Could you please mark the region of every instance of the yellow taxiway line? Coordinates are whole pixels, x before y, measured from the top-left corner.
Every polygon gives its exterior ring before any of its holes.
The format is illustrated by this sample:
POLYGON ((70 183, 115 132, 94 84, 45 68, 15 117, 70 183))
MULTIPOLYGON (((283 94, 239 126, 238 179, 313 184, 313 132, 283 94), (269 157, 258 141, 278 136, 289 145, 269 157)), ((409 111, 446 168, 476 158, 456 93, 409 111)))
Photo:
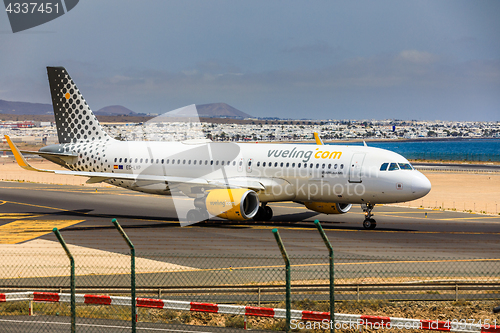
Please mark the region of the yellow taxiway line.
POLYGON ((14 219, 33 218, 38 217, 43 215, 38 214, 24 213, 0 213, 0 219, 14 219))
POLYGON ((84 220, 19 220, 21 221, 16 221, 0 226, 0 244, 15 244, 29 240, 51 233, 53 228, 63 228, 86 221, 84 220))

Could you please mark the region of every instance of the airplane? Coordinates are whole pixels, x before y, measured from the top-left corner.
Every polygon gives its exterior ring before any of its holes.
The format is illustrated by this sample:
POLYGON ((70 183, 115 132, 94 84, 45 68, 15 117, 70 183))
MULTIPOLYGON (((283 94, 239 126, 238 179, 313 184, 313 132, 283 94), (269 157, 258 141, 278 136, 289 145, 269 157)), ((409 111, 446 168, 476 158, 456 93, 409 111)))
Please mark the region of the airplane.
POLYGON ((267 204, 271 202, 294 201, 315 212, 327 214, 343 214, 348 212, 354 204, 360 204, 365 214, 363 225, 364 229, 373 229, 377 226, 372 211, 376 205, 409 201, 424 197, 431 190, 431 183, 423 174, 413 168, 408 160, 395 152, 367 146, 325 145, 315 132, 316 144, 284 144, 213 142, 208 139, 192 139, 179 142, 123 141, 112 138, 102 127, 72 79, 64 67, 47 67, 48 76, 59 143, 46 146, 37 151, 20 151, 7 135, 6 139, 18 164, 24 169, 41 172, 89 177, 87 183, 103 182, 131 190, 160 195, 170 195, 174 198, 189 198, 193 203, 186 205, 180 201, 174 202, 181 225, 187 225, 215 217, 240 221, 245 220, 270 221, 274 213, 267 204), (22 154, 36 154, 63 167, 68 170, 46 170, 32 167, 22 154))

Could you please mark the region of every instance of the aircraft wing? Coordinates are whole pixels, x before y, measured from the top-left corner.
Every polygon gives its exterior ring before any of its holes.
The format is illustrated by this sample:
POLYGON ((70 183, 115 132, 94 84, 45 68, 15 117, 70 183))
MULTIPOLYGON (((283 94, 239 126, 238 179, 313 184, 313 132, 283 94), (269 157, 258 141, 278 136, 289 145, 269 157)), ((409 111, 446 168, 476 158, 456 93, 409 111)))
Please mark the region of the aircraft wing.
POLYGON ((323 141, 322 140, 317 132, 312 133, 314 134, 315 141, 317 145, 324 145, 323 141))
MULTIPOLYGON (((111 172, 95 172, 81 171, 59 170, 53 170, 39 169, 34 167, 29 164, 20 151, 11 140, 9 136, 4 135, 19 166, 27 170, 40 172, 44 172, 65 175, 81 176, 90 178, 87 182, 88 184, 97 183, 110 179, 115 179, 139 181, 149 181, 175 183, 180 183, 188 185, 204 185, 208 187, 223 188, 247 188, 257 190, 262 190, 266 188, 259 182, 251 178, 243 177, 214 180, 209 180, 202 178, 179 177, 158 175, 144 174, 115 173, 111 172)), ((41 153, 51 155, 62 155, 53 153, 41 153)), ((66 155, 68 158, 72 155, 66 155)))

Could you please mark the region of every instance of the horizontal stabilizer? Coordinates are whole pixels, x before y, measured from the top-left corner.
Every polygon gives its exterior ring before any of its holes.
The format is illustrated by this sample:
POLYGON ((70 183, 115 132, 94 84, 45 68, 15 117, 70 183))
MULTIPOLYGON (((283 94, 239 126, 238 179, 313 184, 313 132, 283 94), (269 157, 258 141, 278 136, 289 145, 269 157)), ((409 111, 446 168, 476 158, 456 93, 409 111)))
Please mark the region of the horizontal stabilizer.
POLYGON ((111 179, 108 177, 93 177, 89 178, 86 182, 88 184, 93 184, 100 183, 108 179, 111 179))

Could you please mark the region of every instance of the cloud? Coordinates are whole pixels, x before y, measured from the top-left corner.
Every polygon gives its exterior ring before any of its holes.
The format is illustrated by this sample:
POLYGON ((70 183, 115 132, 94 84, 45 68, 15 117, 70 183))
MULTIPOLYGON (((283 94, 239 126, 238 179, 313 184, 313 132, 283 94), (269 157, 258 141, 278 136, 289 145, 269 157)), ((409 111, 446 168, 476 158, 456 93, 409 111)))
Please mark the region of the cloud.
POLYGON ((109 80, 111 83, 116 84, 133 80, 133 78, 126 76, 120 75, 116 75, 112 77, 109 80))
MULTIPOLYGON (((463 119, 474 118, 490 119, 494 112, 498 113, 500 82, 500 59, 471 61, 458 63, 425 51, 404 50, 399 52, 368 57, 357 57, 319 68, 299 68, 275 70, 244 71, 234 66, 214 61, 199 64, 184 70, 135 69, 99 71, 99 65, 75 64, 67 69, 91 106, 95 110, 108 105, 121 104, 137 112, 150 113, 162 113, 190 104, 202 104, 222 101, 255 116, 270 116, 303 118, 306 114, 315 119, 338 117, 364 118, 368 116, 393 117, 398 111, 405 110, 406 114, 418 114, 427 119, 434 117, 453 120, 461 114, 463 119)), ((0 98, 36 102, 50 102, 47 80, 42 71, 37 82, 19 77, 0 77, 0 98)))
POLYGON ((284 48, 280 51, 283 53, 297 54, 310 56, 312 54, 330 54, 334 53, 335 49, 328 44, 327 42, 323 41, 318 41, 308 44, 302 45, 298 45, 284 48))
POLYGON ((406 50, 402 51, 398 54, 397 59, 398 60, 405 62, 417 64, 430 64, 435 62, 439 60, 439 57, 430 53, 421 51, 413 50, 406 50))

